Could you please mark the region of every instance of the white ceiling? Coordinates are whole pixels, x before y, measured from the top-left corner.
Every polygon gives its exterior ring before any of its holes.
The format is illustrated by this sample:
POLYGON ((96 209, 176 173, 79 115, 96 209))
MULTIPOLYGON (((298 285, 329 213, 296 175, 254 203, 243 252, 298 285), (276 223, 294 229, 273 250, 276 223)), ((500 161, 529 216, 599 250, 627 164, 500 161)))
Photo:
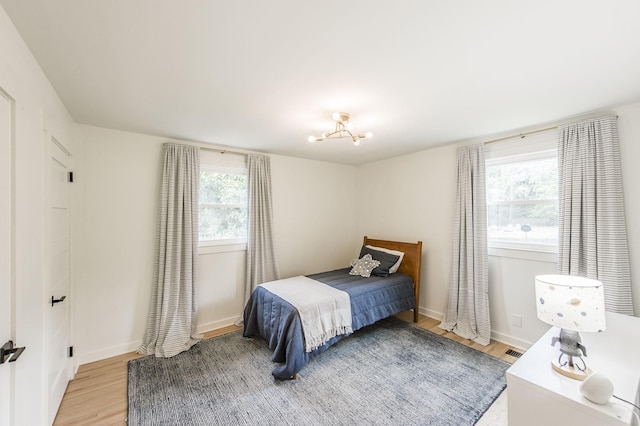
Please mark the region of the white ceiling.
POLYGON ((0 0, 77 123, 313 159, 358 164, 416 151, 471 137, 493 134, 640 100, 640 4, 637 0, 439 1, 296 0, 244 1, 189 0, 0 0), (309 144, 306 137, 334 129, 331 114, 335 111, 350 111, 356 131, 372 131, 375 137, 356 147, 347 139, 309 144))

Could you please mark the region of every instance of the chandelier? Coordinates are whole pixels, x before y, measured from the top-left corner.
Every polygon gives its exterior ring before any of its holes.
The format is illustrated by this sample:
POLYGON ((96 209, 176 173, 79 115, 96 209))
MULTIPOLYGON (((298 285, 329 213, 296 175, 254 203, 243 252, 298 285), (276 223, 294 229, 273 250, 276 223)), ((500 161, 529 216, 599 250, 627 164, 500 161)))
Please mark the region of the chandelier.
POLYGON ((318 141, 322 141, 325 139, 352 138, 354 145, 359 145, 362 138, 370 138, 373 136, 372 132, 360 133, 352 133, 353 126, 350 120, 350 114, 345 112, 335 112, 332 117, 336 123, 334 132, 323 133, 321 136, 309 136, 308 140, 312 143, 318 141))

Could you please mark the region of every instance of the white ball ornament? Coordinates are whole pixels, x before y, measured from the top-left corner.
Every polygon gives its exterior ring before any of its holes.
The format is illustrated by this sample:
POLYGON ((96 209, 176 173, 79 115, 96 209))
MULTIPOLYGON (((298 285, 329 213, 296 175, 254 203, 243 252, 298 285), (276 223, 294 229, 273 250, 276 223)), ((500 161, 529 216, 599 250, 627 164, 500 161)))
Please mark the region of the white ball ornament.
POLYGON ((580 391, 583 396, 592 402, 602 405, 606 404, 613 394, 614 389, 612 381, 601 373, 593 373, 582 382, 580 386, 580 391))

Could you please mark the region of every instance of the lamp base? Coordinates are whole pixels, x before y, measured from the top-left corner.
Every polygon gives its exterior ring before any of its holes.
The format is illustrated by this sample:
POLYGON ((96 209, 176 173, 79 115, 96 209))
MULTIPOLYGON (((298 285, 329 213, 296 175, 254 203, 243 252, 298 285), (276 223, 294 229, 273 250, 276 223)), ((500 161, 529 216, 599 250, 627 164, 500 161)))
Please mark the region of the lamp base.
POLYGON ((592 374, 592 370, 585 366, 584 371, 574 366, 566 365, 560 365, 557 360, 553 360, 551 364, 553 370, 560 374, 573 379, 581 381, 585 380, 588 376, 592 374))

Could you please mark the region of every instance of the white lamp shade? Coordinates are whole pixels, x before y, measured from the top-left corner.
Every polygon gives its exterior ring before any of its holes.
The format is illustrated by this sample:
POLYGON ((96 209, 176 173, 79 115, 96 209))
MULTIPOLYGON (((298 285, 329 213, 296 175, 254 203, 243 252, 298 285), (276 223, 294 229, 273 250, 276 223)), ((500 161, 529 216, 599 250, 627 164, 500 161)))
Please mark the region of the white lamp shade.
POLYGON ((582 277, 563 275, 541 275, 535 277, 535 284, 537 315, 539 319, 547 323, 564 329, 577 331, 594 332, 604 331, 606 327, 603 284, 599 281, 582 277))

